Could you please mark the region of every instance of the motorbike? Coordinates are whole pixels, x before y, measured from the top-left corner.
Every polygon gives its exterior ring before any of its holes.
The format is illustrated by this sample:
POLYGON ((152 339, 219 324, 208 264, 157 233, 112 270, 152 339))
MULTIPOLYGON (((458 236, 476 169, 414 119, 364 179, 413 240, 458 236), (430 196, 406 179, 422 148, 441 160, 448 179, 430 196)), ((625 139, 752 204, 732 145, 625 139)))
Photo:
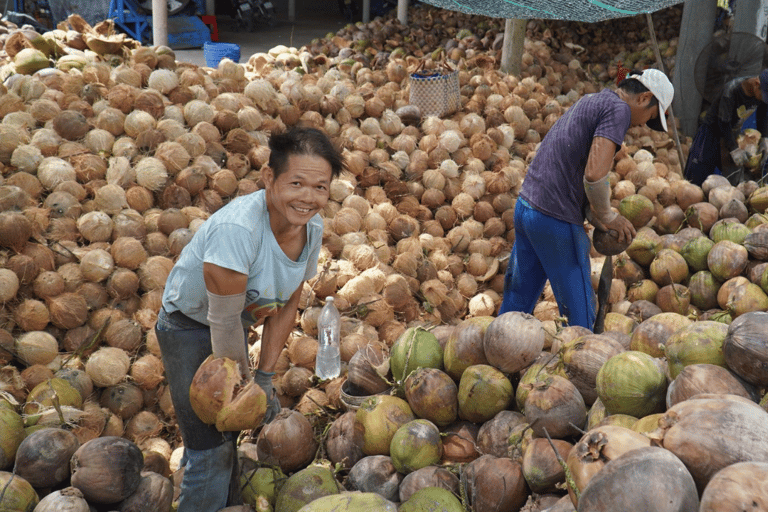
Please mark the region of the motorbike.
POLYGON ((273 27, 276 23, 276 15, 274 6, 270 0, 233 0, 235 11, 234 16, 239 28, 250 32, 254 31, 259 24, 265 24, 273 27))

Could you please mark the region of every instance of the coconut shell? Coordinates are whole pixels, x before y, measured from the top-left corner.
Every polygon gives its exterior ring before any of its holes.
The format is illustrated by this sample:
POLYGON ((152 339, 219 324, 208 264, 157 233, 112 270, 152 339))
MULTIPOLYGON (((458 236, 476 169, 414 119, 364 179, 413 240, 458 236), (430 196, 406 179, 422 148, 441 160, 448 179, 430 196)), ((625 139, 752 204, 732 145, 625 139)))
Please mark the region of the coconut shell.
POLYGON ((445 371, 455 380, 460 380, 461 376, 466 368, 474 364, 488 364, 483 345, 484 335, 487 328, 495 317, 485 316, 469 318, 461 321, 451 333, 445 345, 443 357, 445 371))
POLYGON ((728 333, 723 343, 723 350, 726 364, 740 377, 757 386, 768 386, 768 312, 749 312, 741 316, 732 322, 728 329, 728 333))
POLYGON ((624 251, 629 247, 632 240, 619 241, 615 230, 610 230, 606 231, 596 228, 593 233, 592 240, 593 245, 596 251, 606 256, 612 256, 617 255, 624 251))
POLYGON ((458 413, 458 388, 452 378, 441 370, 434 368, 419 368, 413 372, 406 378, 404 387, 406 399, 416 416, 430 420, 438 426, 446 426, 455 421, 458 413))
POLYGON ((702 393, 718 393, 736 395, 751 400, 756 400, 757 393, 754 387, 740 379, 728 369, 712 364, 700 363, 702 364, 691 364, 683 368, 669 385, 667 392, 667 408, 671 407, 676 404, 702 393))

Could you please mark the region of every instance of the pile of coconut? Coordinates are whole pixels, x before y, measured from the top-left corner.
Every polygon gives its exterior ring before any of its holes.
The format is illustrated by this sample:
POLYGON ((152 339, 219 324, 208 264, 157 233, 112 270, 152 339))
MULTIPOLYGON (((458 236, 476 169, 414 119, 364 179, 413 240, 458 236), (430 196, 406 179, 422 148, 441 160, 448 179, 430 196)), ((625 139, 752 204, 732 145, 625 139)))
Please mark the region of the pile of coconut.
MULTIPOLYGON (((514 233, 513 214, 516 197, 539 142, 562 113, 581 96, 601 88, 589 66, 540 40, 527 40, 521 77, 499 73, 494 58, 472 49, 457 58, 463 107, 452 116, 419 118, 408 105, 408 77, 419 60, 393 51, 324 53, 281 47, 238 64, 224 59, 215 70, 176 61, 171 49, 142 47, 115 33, 109 22, 93 28, 72 16, 65 25, 43 35, 16 29, 0 36, 5 60, 0 105, 0 440, 0 492, 21 509, 62 510, 64 502, 132 510, 172 502, 182 450, 154 328, 166 279, 176 258, 206 218, 233 198, 259 189, 269 135, 301 122, 323 129, 343 151, 348 169, 332 184, 318 273, 302 290, 299 322, 279 360, 275 382, 284 409, 272 425, 250 429, 240 442, 243 495, 256 510, 325 510, 309 501, 311 488, 356 508, 423 510, 430 501, 473 510, 571 510, 599 500, 629 511, 641 500, 674 496, 679 511, 748 491, 766 472, 765 396, 768 343, 765 333, 768 187, 713 176, 701 188, 683 180, 679 156, 669 135, 633 127, 611 171, 614 206, 640 230, 630 248, 616 258, 605 334, 566 326, 548 286, 532 317, 519 314, 496 316, 514 233), (318 315, 328 295, 342 311, 342 377, 323 383, 313 378, 318 315), (627 477, 638 482, 637 495, 625 492, 627 477), (597 471, 615 458, 614 471, 597 471)), ((753 134, 739 141, 759 161, 753 134)), ((259 332, 251 333, 251 356, 258 359, 259 332)), ((604 259, 593 252, 595 284, 604 259)))

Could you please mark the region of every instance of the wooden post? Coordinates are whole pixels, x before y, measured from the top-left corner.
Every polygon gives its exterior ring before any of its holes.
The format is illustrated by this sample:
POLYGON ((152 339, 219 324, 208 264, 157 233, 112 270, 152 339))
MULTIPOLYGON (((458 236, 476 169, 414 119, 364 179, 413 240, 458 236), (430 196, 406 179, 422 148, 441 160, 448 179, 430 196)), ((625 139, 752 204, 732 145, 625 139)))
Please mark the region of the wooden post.
MULTIPOLYGON (((670 103, 669 110, 673 134, 673 139, 676 145, 681 171, 683 174, 685 169, 685 161, 680 142, 673 106, 670 103)), ((656 37, 652 16, 650 13, 646 13, 646 16, 653 48, 659 68, 662 72, 666 73, 665 67, 661 56, 656 37)), ((659 115, 665 115, 665 113, 659 112, 659 115)))
POLYGON ((152 18, 153 44, 155 47, 165 45, 163 46, 168 46, 168 8, 166 0, 152 0, 152 18))
POLYGON ((501 71, 513 75, 520 75, 522 63, 522 59, 527 21, 526 19, 506 19, 502 50, 501 71))
POLYGON ((409 3, 408 0, 398 0, 397 9, 397 16, 398 20, 402 25, 406 25, 408 21, 408 7, 409 3))
POLYGON ((370 20, 370 0, 363 0, 362 21, 364 23, 368 23, 370 20))
POLYGON ((716 2, 693 0, 685 0, 678 46, 675 61, 675 68, 672 80, 676 92, 673 102, 674 108, 678 114, 680 120, 683 133, 692 137, 696 131, 701 110, 702 98, 695 86, 694 79, 694 69, 696 60, 704 47, 711 41, 715 23, 717 7, 716 2))

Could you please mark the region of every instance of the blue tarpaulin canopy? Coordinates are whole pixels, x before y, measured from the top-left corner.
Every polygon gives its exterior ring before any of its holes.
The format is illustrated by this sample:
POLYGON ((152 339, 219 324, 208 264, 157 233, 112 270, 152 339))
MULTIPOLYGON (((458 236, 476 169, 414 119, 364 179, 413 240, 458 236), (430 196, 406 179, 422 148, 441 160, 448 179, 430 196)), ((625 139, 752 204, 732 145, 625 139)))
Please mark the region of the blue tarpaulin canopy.
POLYGON ((444 9, 497 18, 520 19, 549 19, 568 20, 588 22, 597 22, 609 19, 635 16, 639 14, 651 13, 683 2, 680 0, 522 0, 423 0, 423 2, 444 9))

